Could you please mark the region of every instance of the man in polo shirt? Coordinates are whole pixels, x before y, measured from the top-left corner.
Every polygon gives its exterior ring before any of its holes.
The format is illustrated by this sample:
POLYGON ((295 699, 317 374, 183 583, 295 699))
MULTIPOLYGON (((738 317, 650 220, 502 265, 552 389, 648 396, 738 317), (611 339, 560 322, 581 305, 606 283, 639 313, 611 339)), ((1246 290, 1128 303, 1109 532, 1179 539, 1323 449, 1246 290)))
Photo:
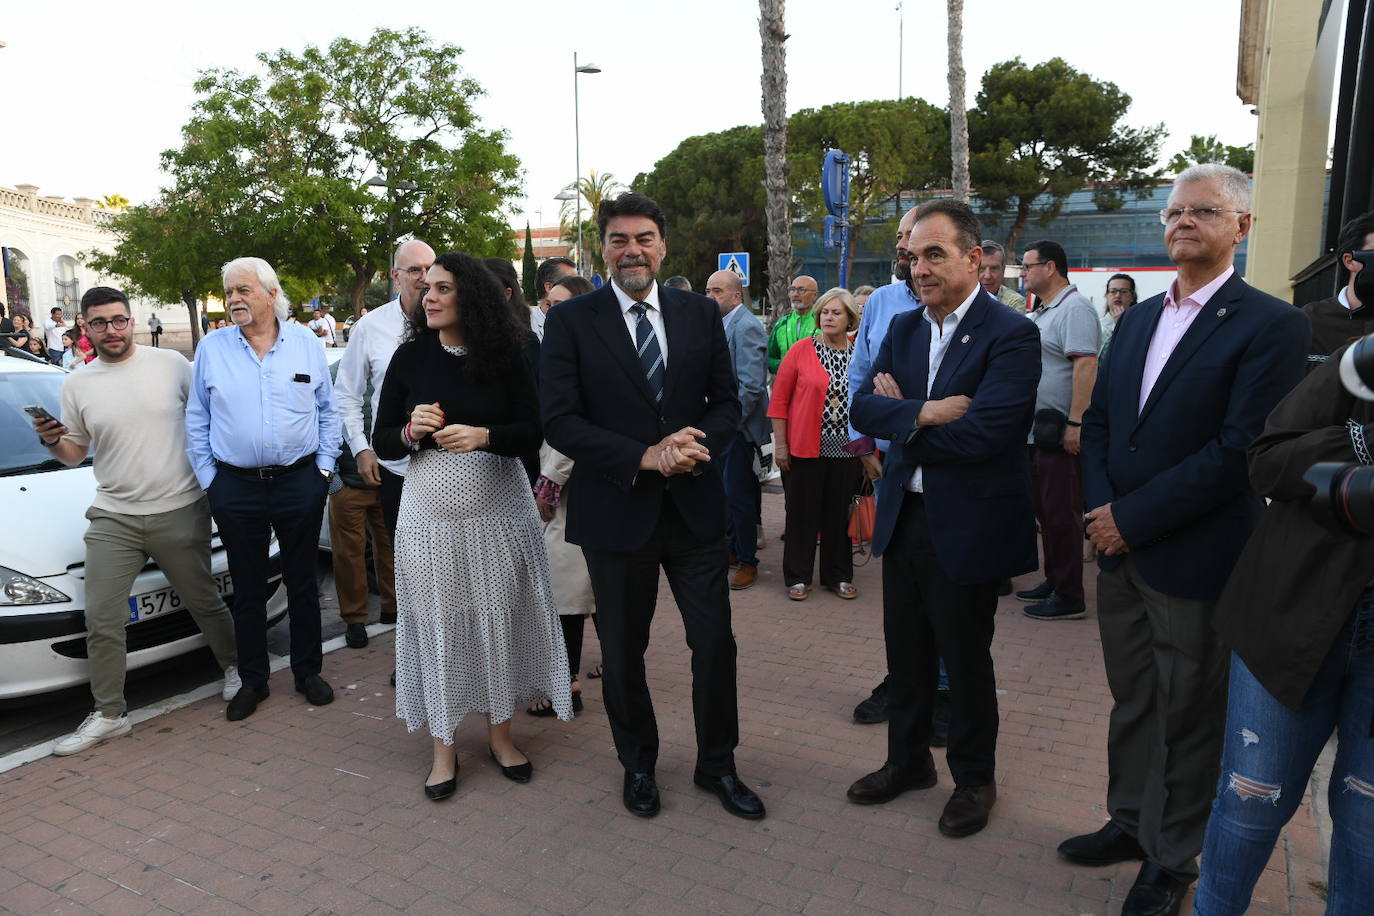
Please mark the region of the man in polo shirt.
POLYGON ((794 343, 815 333, 817 326, 812 310, 819 293, 818 284, 814 278, 802 274, 794 279, 788 289, 791 311, 776 321, 770 334, 768 354, 769 372, 776 374, 782 359, 794 343))
POLYGON ((1085 615, 1083 583, 1083 500, 1079 459, 1082 416, 1090 403, 1102 330, 1095 307, 1067 280, 1067 254, 1057 242, 1040 240, 1027 248, 1021 264, 1026 287, 1043 305, 1029 316, 1040 330, 1042 372, 1037 393, 1037 429, 1063 430, 1055 442, 1032 435, 1031 462, 1036 514, 1041 532, 1043 568, 1046 578, 1039 586, 1017 593, 1018 599, 1033 602, 1024 613, 1040 620, 1082 619, 1085 615))

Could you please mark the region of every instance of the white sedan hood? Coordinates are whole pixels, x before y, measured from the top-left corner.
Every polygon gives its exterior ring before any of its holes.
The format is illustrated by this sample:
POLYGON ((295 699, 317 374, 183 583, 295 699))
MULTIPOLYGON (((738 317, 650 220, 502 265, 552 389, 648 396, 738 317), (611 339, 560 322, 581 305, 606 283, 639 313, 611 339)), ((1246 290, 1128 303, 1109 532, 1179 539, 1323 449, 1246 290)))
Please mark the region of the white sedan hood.
POLYGON ((66 573, 70 566, 85 564, 84 535, 87 525, 84 515, 95 494, 96 484, 91 466, 0 477, 0 505, 5 506, 0 525, 0 565, 32 577, 48 577, 66 573))

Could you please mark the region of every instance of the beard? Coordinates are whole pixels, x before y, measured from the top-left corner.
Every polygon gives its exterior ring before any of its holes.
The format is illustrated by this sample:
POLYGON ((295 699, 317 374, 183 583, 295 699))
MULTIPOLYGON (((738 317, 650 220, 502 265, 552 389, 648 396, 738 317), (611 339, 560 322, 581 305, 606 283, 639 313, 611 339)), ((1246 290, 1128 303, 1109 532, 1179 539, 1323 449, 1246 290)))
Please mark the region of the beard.
POLYGON ((651 287, 656 279, 656 272, 647 258, 624 258, 616 264, 613 276, 617 283, 627 292, 641 292, 651 287), (648 269, 644 275, 628 279, 623 273, 624 269, 634 267, 643 267, 648 269))
POLYGON ((119 357, 127 352, 131 341, 127 338, 121 338, 108 344, 96 338, 88 337, 97 355, 104 358, 111 359, 119 357))
POLYGON ((893 274, 897 280, 905 282, 910 281, 911 277, 910 261, 899 257, 894 261, 893 274))

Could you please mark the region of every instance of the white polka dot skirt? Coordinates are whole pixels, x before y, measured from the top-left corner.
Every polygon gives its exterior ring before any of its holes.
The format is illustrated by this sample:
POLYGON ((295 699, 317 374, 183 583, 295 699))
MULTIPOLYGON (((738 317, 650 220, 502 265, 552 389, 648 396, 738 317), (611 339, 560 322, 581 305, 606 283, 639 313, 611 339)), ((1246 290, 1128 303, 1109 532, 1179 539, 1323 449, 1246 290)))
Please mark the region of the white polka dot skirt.
POLYGON ((549 697, 560 720, 572 719, 570 680, 565 649, 552 592, 542 527, 521 461, 480 451, 460 455, 428 448, 413 457, 405 480, 395 541, 395 563, 398 622, 396 633, 396 713, 412 732, 426 726, 432 736, 451 745, 454 731, 468 713, 485 713, 495 725, 510 719, 519 706, 549 697))

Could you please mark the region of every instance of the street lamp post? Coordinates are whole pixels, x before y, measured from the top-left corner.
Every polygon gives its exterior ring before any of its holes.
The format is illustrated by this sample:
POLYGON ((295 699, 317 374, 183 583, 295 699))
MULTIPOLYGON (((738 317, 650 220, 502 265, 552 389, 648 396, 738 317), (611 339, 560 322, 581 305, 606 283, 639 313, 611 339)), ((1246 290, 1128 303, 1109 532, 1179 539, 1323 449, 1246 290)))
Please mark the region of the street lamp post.
POLYGON ((601 72, 600 68, 590 63, 579 66, 576 51, 574 51, 574 85, 575 107, 575 173, 574 190, 576 197, 577 247, 575 260, 578 274, 585 276, 581 262, 582 244, 581 197, 580 190, 581 175, 580 166, 580 114, 578 84, 578 74, 593 74, 601 72))
MULTIPOLYGON (((362 183, 366 187, 378 187, 388 190, 420 190, 419 186, 411 181, 403 180, 392 183, 380 176, 373 176, 362 183)), ((394 242, 394 229, 393 225, 394 209, 391 197, 388 193, 387 224, 388 259, 390 263, 390 249, 394 242)), ((387 279, 387 297, 388 301, 392 298, 394 282, 389 262, 386 273, 387 279)))

